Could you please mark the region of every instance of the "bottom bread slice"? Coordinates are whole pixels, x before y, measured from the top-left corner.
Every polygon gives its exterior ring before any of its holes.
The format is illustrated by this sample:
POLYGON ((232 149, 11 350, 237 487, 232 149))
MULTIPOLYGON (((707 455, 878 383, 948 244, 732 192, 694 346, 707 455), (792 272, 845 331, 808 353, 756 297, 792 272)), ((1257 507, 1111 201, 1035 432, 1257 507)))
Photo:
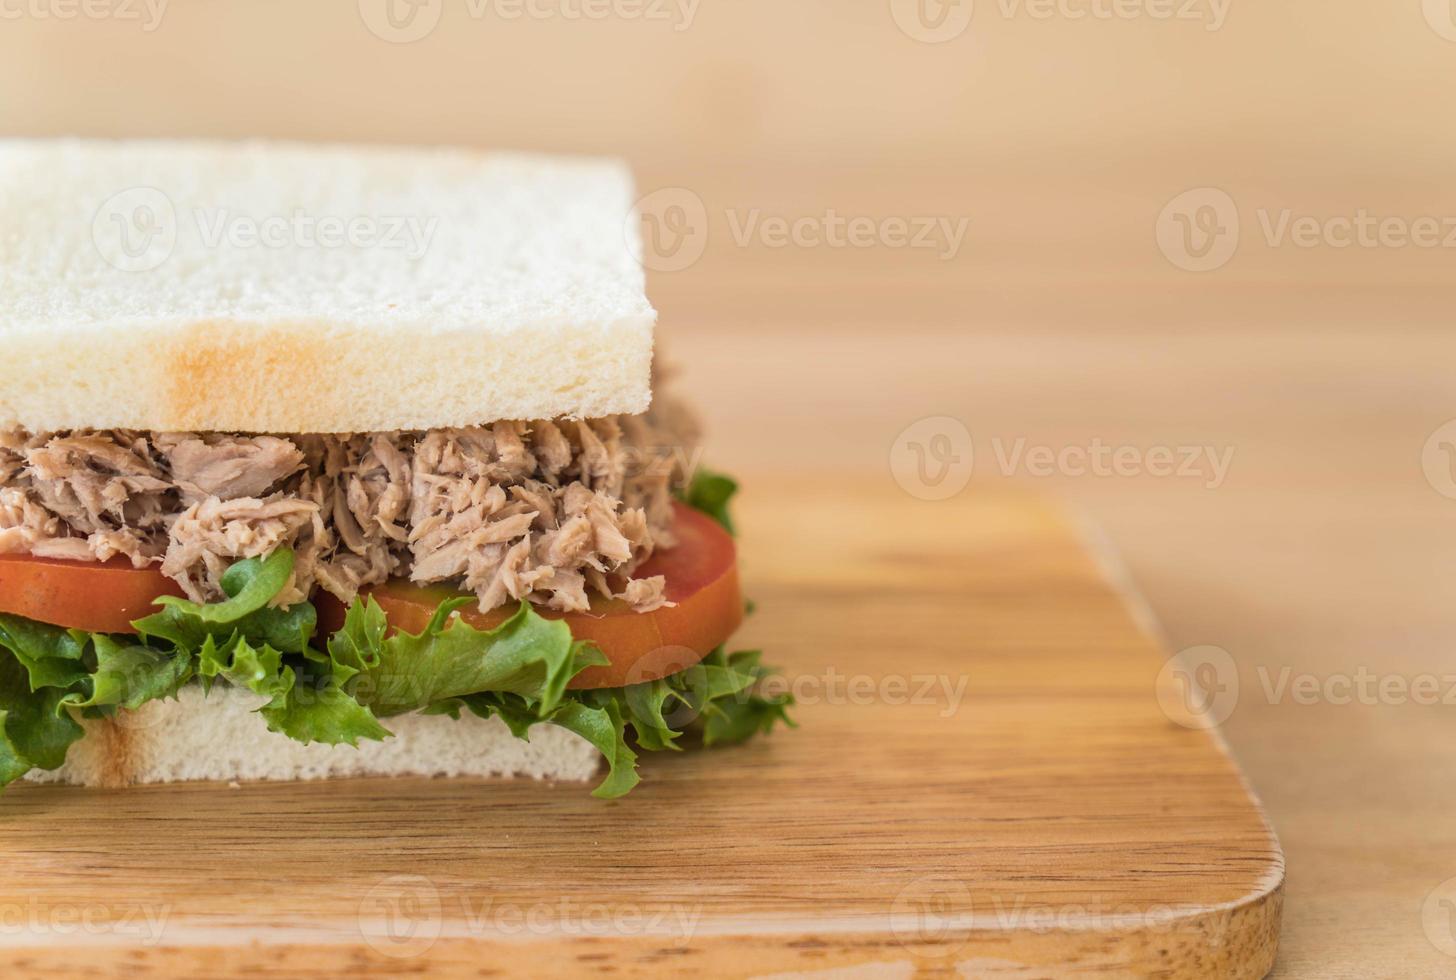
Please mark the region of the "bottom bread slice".
POLYGON ((463 711, 458 721, 447 716, 404 715, 383 721, 395 736, 384 741, 360 741, 358 749, 345 745, 303 744, 269 731, 256 709, 267 700, 245 690, 218 686, 206 697, 199 686, 188 685, 175 700, 151 702, 134 712, 119 711, 114 719, 85 719, 86 735, 71 747, 64 764, 55 771, 32 770, 28 780, 108 787, 134 784, 202 780, 299 780, 361 776, 526 776, 541 779, 584 781, 596 775, 602 757, 591 744, 576 734, 546 723, 532 728, 529 741, 516 738, 498 718, 482 719, 463 711))

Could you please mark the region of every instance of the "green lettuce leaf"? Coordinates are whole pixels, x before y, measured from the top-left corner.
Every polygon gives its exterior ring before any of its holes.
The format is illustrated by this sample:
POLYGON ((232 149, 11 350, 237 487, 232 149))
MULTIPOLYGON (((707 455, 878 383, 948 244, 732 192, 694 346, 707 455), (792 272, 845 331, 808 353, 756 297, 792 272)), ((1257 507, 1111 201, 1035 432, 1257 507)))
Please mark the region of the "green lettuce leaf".
POLYGON ((287 584, 293 570, 295 556, 290 549, 278 549, 265 559, 248 558, 231 565, 221 578, 222 589, 229 599, 215 603, 203 604, 173 596, 163 596, 155 601, 163 610, 132 623, 145 636, 165 639, 179 649, 197 651, 210 636, 219 641, 238 635, 286 653, 304 653, 316 628, 317 614, 312 604, 305 602, 282 608, 268 605, 287 584))
POLYGON ((798 727, 787 711, 793 704, 793 697, 787 693, 764 696, 752 693, 755 686, 776 671, 760 664, 760 651, 739 651, 725 656, 720 648, 704 662, 711 667, 722 667, 739 676, 748 675, 753 681, 741 690, 748 695, 714 699, 704 706, 702 737, 705 745, 730 744, 741 742, 757 734, 768 734, 779 722, 790 728, 798 727))
POLYGON ((619 702, 614 697, 600 707, 592 707, 582 701, 573 700, 561 706, 550 718, 550 722, 570 730, 588 741, 602 753, 609 767, 608 775, 593 791, 594 796, 604 799, 618 798, 629 792, 641 781, 636 769, 637 756, 628 745, 625 736, 625 727, 619 702))
POLYGON ((736 532, 729 511, 729 502, 739 488, 737 482, 725 475, 698 466, 683 497, 684 501, 694 508, 710 516, 732 535, 736 532))
POLYGON ((185 652, 164 652, 139 643, 128 643, 104 634, 92 635, 95 666, 93 672, 75 686, 79 689, 62 697, 63 705, 78 708, 116 708, 136 709, 148 701, 174 697, 180 688, 193 674, 193 659, 185 652))
POLYGON ((331 657, 349 677, 349 690, 356 700, 373 708, 380 718, 427 708, 439 702, 481 692, 516 694, 543 714, 549 714, 560 702, 569 679, 587 665, 579 655, 585 645, 573 640, 568 626, 562 621, 544 619, 523 602, 517 613, 492 630, 478 630, 451 613, 474 599, 453 599, 442 602, 427 626, 419 635, 401 631, 383 637, 385 615, 373 598, 355 602, 347 614, 340 642, 328 644, 331 657))
POLYGON ((62 688, 44 687, 32 692, 25 668, 11 651, 0 651, 0 786, 10 782, 32 768, 51 770, 61 766, 70 745, 82 736, 84 730, 60 705, 66 692, 62 688))
POLYGON ((0 708, 0 788, 22 777, 34 767, 30 760, 24 755, 9 735, 10 711, 0 708))
POLYGON ((307 665, 287 663, 282 652, 265 644, 255 647, 242 636, 236 636, 220 646, 209 636, 199 654, 199 674, 208 682, 221 677, 233 686, 245 688, 270 700, 258 710, 269 729, 304 743, 347 744, 356 747, 360 739, 384 740, 392 734, 377 721, 372 711, 347 694, 330 674, 306 675, 311 683, 299 683, 299 673, 307 665))
POLYGON ((31 691, 46 687, 69 687, 86 677, 89 673, 83 660, 90 637, 85 632, 65 629, 7 614, 0 614, 0 646, 7 648, 26 670, 31 691))
POLYGON ((222 602, 201 604, 175 596, 162 596, 154 603, 197 623, 230 625, 263 608, 283 589, 293 571, 295 556, 291 549, 277 549, 265 559, 251 558, 242 560, 229 567, 221 579, 221 585, 229 598, 222 602))

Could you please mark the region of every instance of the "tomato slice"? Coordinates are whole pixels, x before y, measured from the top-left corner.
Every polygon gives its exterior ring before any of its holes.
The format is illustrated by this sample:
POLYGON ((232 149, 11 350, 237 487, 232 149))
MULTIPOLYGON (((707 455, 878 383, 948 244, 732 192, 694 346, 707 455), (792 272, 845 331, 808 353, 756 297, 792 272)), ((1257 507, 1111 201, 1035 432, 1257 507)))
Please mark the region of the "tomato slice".
MULTIPOLYGON (((570 682, 573 689, 616 687, 657 679, 693 666, 729 638, 742 622, 744 611, 732 538, 712 519, 687 506, 675 503, 673 530, 679 543, 656 554, 636 572, 638 577, 665 576, 665 597, 674 604, 647 613, 634 612, 625 601, 594 598, 588 611, 569 613, 537 609, 546 618, 566 620, 575 638, 594 642, 610 660, 610 664, 588 668, 570 682)), ((153 566, 136 570, 126 559, 92 562, 0 554, 0 611, 60 626, 104 633, 134 633, 132 621, 154 612, 158 595, 184 595, 178 585, 153 566)), ((383 607, 391 627, 417 633, 425 629, 441 601, 464 594, 443 586, 419 586, 402 579, 364 589, 383 607)), ((346 607, 322 591, 313 597, 324 636, 342 626, 346 607)), ((517 610, 509 605, 484 614, 467 606, 458 615, 480 630, 498 626, 517 610)))
POLYGON ((137 569, 126 558, 114 558, 103 563, 16 555, 0 555, 0 611, 55 625, 92 632, 135 633, 131 622, 156 611, 155 599, 162 595, 184 595, 177 583, 163 575, 155 565, 137 569))
MULTIPOLYGON (((666 576, 665 595, 674 605, 643 613, 634 612, 625 601, 593 598, 589 611, 568 613, 538 608, 543 617, 566 621, 576 639, 594 642, 612 662, 588 668, 571 681, 571 689, 617 687, 661 678, 694 665, 729 638, 742 622, 744 609, 738 578, 733 539, 711 518, 683 504, 674 504, 675 547, 658 552, 634 574, 638 577, 666 576)), ((443 586, 418 586, 403 579, 364 589, 381 605, 392 627, 416 634, 425 629, 441 601, 464 594, 443 586)), ((500 625, 519 608, 511 604, 483 614, 467 605, 458 614, 473 627, 487 629, 500 625)), ((321 594, 315 598, 321 629, 330 633, 343 625, 344 607, 334 598, 321 594)))

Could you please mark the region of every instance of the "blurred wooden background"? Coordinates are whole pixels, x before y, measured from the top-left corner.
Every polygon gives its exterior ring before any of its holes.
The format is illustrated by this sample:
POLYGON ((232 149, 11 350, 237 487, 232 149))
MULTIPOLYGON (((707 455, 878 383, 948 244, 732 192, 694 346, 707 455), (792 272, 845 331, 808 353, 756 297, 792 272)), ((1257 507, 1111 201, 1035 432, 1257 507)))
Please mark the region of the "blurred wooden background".
MULTIPOLYGON (((900 431, 923 416, 953 416, 971 432, 977 466, 966 493, 1010 479, 1062 495, 1108 530, 1176 649, 1203 644, 1225 647, 1239 663, 1242 695, 1225 730, 1280 832, 1290 864, 1279 977, 1453 976, 1456 939, 1439 903, 1456 871, 1456 705, 1298 703, 1264 693, 1283 670, 1314 676, 1456 674, 1456 507, 1422 475, 1423 446, 1456 411, 1455 250, 1441 247, 1341 247, 1328 235, 1306 248, 1264 230, 1280 217, 1446 219, 1456 215, 1456 128, 1451 125, 1456 30, 1440 0, 1158 2, 978 0, 962 34, 935 45, 898 26, 916 7, 887 0, 714 0, 607 4, 606 19, 572 18, 584 0, 544 0, 514 21, 509 1, 429 0, 416 14, 439 23, 412 44, 379 37, 383 0, 177 0, 122 16, 58 18, 67 0, 0 3, 0 133, 249 136, 466 144, 622 154, 635 163, 644 189, 685 188, 702 206, 705 231, 695 262, 650 276, 668 345, 712 423, 717 460, 742 474, 755 498, 773 494, 776 473, 819 473, 826 496, 849 480, 890 482, 889 455, 900 431), (994 446, 1206 446, 1234 452, 1226 480, 1001 473, 994 446), (784 245, 740 232, 751 216, 819 220, 837 215, 967 221, 958 250, 784 245), (1211 186, 1230 195, 1240 223, 1237 252, 1219 269, 1190 273, 1159 250, 1159 214, 1177 194, 1211 186)), ((930 18, 973 10, 926 1, 930 18)))

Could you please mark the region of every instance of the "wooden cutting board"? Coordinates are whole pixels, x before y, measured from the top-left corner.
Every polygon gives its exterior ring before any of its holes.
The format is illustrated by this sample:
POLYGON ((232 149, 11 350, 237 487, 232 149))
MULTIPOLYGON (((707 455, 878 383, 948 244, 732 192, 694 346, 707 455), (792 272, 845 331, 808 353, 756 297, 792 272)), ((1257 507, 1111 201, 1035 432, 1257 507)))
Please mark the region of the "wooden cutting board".
POLYGON ((740 507, 744 576, 759 609, 742 639, 765 648, 801 694, 800 728, 740 747, 647 759, 645 782, 627 799, 603 804, 577 785, 439 780, 368 780, 329 784, 191 785, 104 791, 22 784, 0 798, 0 976, 113 974, 228 977, 414 974, 464 977, 555 973, 749 975, 864 967, 863 975, 1262 977, 1274 962, 1284 867, 1278 844, 1249 788, 1216 736, 1177 721, 1154 692, 1165 658, 1073 525, 1036 498, 967 492, 947 502, 918 501, 896 490, 796 485, 762 476, 740 507))

